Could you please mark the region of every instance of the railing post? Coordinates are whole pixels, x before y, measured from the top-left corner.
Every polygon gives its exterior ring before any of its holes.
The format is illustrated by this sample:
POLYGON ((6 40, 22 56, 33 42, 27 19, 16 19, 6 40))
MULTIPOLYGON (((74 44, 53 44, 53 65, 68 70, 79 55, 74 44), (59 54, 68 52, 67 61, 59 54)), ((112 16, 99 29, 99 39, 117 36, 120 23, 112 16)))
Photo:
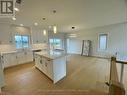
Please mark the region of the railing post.
MULTIPOLYGON (((117 62, 116 57, 112 57, 111 60, 110 73, 109 87, 109 95, 125 95, 125 90, 124 85, 120 82, 119 82, 117 69, 116 62, 117 62)), ((124 65, 122 66, 121 75, 121 81, 123 77, 123 71, 124 65)))
POLYGON ((112 62, 116 62, 116 57, 111 57, 111 61, 110 70, 110 78, 109 83, 110 85, 110 81, 112 76, 112 62))
POLYGON ((123 80, 123 76, 124 68, 124 64, 121 64, 121 70, 120 81, 122 84, 123 80))

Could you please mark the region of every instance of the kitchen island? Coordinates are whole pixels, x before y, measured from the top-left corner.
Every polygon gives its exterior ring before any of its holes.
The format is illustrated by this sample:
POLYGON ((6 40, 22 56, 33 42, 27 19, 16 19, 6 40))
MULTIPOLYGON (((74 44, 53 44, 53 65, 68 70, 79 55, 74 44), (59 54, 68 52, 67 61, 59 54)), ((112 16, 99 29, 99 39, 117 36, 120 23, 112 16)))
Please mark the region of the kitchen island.
POLYGON ((55 51, 49 50, 51 51, 43 51, 35 53, 35 66, 48 77, 54 82, 52 83, 56 83, 60 80, 66 76, 66 54, 64 52, 60 51, 55 51))

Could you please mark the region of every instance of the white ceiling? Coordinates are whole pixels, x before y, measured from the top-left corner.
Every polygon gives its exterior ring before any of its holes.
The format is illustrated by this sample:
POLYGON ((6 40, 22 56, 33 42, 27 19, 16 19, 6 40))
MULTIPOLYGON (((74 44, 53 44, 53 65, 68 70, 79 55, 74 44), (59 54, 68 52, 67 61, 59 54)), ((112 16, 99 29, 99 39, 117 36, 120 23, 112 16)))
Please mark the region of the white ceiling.
POLYGON ((79 31, 85 29, 101 26, 112 24, 120 23, 125 22, 127 21, 127 0, 21 0, 23 1, 21 5, 18 5, 18 6, 20 10, 16 15, 17 20, 15 21, 14 21, 11 19, 4 19, 0 18, 0 22, 7 22, 15 24, 19 24, 21 23, 27 26, 33 26, 36 21, 39 25, 38 27, 43 27, 45 28, 49 26, 47 25, 57 25, 60 32, 64 32, 79 31), (56 10, 57 11, 56 14, 53 14, 52 10, 56 10), (72 30, 71 27, 74 26, 76 27, 76 30, 72 30), (45 21, 41 18, 45 17, 46 19, 45 21))

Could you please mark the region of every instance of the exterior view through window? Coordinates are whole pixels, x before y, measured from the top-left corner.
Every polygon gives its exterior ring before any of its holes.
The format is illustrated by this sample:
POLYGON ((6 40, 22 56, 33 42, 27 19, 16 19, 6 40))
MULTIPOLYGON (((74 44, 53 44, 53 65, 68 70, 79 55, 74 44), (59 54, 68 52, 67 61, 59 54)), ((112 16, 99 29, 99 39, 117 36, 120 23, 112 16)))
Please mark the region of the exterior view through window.
POLYGON ((62 40, 60 39, 49 39, 50 45, 50 49, 53 49, 62 48, 62 40))
POLYGON ((29 36, 17 35, 15 37, 15 41, 16 47, 17 49, 22 48, 28 48, 29 46, 29 36))
POLYGON ((106 50, 107 48, 107 36, 109 35, 105 34, 100 34, 99 37, 99 50, 106 50))

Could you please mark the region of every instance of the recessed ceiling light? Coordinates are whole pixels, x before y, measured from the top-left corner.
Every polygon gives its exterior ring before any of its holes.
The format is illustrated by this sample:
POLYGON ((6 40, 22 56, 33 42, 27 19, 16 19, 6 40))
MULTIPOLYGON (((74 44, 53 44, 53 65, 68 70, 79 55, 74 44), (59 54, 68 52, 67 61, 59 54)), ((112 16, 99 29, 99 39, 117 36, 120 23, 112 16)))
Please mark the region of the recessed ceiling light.
POLYGON ((57 27, 55 26, 53 26, 53 29, 54 33, 57 33, 57 27))
POLYGON ((39 25, 37 24, 39 23, 34 23, 35 26, 39 25))
POLYGON ((19 10, 19 9, 15 7, 14 10, 18 12, 19 10))
POLYGON ((49 28, 52 28, 52 26, 49 26, 49 28))
POLYGON ((46 20, 45 16, 44 18, 41 19, 46 20))
POLYGON ((43 34, 46 35, 46 30, 43 30, 43 34))
POLYGON ((72 25, 72 29, 75 29, 74 25, 73 27, 72 25))
POLYGON ((16 17, 13 17, 12 20, 16 20, 16 17))
POLYGON ((25 26, 22 24, 20 24, 20 26, 25 26))

